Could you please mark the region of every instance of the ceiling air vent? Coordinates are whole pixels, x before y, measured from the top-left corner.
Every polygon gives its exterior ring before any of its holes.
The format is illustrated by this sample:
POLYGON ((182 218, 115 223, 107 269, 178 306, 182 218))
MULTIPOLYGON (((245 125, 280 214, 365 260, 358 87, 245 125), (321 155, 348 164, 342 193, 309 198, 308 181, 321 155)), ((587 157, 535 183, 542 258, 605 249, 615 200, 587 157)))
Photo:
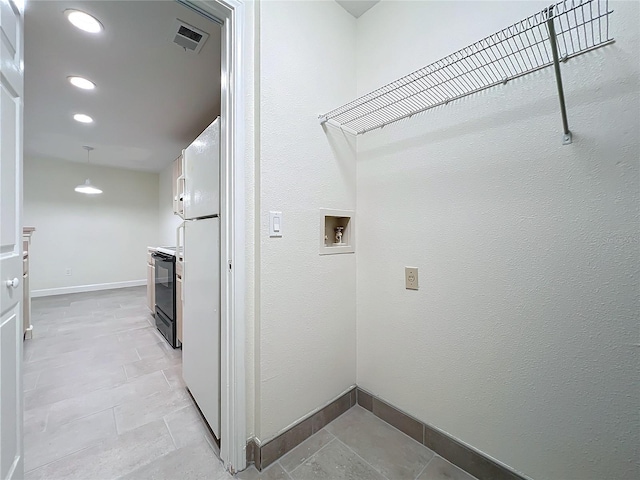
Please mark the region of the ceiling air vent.
POLYGON ((192 51, 198 54, 208 37, 210 36, 203 31, 196 28, 178 19, 175 20, 172 36, 173 36, 173 42, 186 50, 192 51))

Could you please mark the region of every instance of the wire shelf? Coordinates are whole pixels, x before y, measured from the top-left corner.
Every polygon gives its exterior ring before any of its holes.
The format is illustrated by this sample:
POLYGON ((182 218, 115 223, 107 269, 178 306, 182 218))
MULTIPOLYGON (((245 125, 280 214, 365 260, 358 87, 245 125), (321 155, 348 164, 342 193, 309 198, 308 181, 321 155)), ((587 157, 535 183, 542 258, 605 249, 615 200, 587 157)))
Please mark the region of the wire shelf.
MULTIPOLYGON (((609 30, 609 9, 608 0, 565 0, 550 7, 452 54, 319 117, 321 123, 332 124, 354 134, 362 134, 494 86, 506 83, 511 80, 554 64, 554 55, 562 61, 613 42, 609 30)), ((556 70, 566 135, 570 135, 567 124, 559 69, 556 61, 556 70)))

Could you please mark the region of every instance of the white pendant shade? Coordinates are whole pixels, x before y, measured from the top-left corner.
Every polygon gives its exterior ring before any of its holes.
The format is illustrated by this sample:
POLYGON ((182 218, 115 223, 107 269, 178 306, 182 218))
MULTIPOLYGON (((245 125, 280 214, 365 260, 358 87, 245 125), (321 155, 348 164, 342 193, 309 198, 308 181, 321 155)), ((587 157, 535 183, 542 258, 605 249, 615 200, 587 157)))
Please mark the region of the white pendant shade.
POLYGON ((84 184, 81 184, 75 187, 75 191, 80 193, 89 194, 99 194, 103 193, 102 190, 92 185, 89 179, 87 178, 84 184))
MULTIPOLYGON (((74 190, 79 193, 82 193, 92 195, 99 194, 103 193, 101 189, 91 184, 91 183, 88 177, 84 184, 79 184, 81 185, 76 186, 74 190)), ((87 151, 87 162, 89 165, 89 158, 90 152, 95 149, 89 146, 85 146, 81 147, 87 151)))

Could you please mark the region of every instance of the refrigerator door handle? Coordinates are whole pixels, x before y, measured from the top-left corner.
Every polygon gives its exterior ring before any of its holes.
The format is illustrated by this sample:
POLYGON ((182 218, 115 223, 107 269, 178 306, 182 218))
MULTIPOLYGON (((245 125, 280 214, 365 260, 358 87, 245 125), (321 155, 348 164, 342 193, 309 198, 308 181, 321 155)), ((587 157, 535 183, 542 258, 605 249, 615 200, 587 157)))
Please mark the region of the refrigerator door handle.
POLYGON ((179 260, 180 256, 180 254, 182 254, 183 264, 183 270, 184 268, 184 260, 185 258, 184 245, 181 245, 180 240, 181 239, 180 232, 181 228, 183 232, 182 238, 184 238, 184 231, 185 221, 184 221, 180 223, 176 229, 176 250, 177 260, 179 260))
POLYGON ((181 162, 180 169, 181 175, 176 178, 176 184, 177 200, 176 198, 178 208, 177 209, 178 213, 184 218, 184 199, 186 192, 185 159, 185 155, 186 149, 183 149, 181 153, 180 162, 181 162), (183 183, 183 187, 181 191, 180 184, 181 180, 183 183))
POLYGON ((176 190, 177 196, 176 200, 177 204, 177 210, 180 215, 184 216, 184 197, 186 189, 186 181, 184 174, 176 177, 176 190), (180 182, 183 181, 184 186, 181 192, 180 188, 180 182))

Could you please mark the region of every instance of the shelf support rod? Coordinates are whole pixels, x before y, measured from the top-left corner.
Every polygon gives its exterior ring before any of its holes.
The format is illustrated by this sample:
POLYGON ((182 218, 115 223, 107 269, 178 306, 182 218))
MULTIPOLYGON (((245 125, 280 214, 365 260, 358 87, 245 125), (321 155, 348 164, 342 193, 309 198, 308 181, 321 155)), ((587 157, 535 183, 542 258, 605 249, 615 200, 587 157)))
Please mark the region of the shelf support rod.
POLYGON ((563 145, 567 145, 572 143, 572 135, 569 129, 565 101, 563 86, 560 67, 556 35, 553 12, 553 6, 547 10, 548 21, 547 19, 547 24, 549 32, 549 38, 551 45, 556 80, 558 91, 563 127, 563 145))

